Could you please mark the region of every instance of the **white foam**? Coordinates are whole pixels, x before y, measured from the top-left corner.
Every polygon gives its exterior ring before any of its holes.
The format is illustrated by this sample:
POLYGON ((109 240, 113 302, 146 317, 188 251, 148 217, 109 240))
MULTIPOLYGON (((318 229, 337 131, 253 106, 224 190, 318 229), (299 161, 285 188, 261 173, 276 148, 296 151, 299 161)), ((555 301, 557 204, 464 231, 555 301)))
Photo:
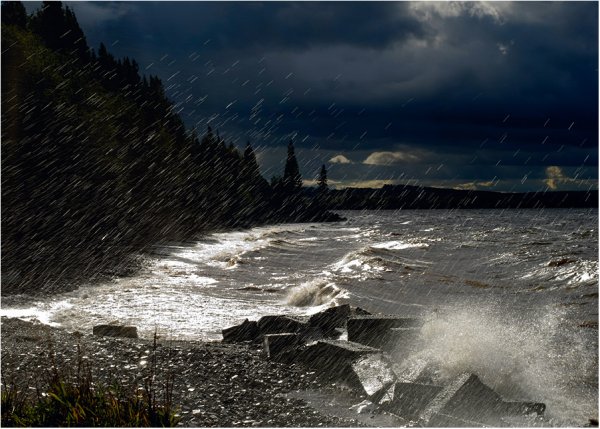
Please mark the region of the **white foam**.
POLYGON ((296 307, 308 307, 319 306, 332 303, 335 304, 336 297, 337 298, 345 297, 344 290, 338 287, 335 283, 320 279, 315 279, 304 283, 303 283, 290 289, 286 298, 286 303, 296 307))
POLYGON ((453 308, 431 313, 421 330, 420 337, 401 364, 405 373, 425 367, 434 368, 440 380, 447 380, 465 371, 477 374, 482 380, 509 400, 525 400, 545 402, 548 408, 546 414, 560 425, 581 423, 594 414, 597 403, 597 390, 585 391, 582 386, 597 370, 597 350, 584 337, 581 330, 567 323, 564 313, 552 307, 546 307, 528 314, 492 305, 466 305, 460 308, 453 308))
POLYGON ((412 248, 420 248, 424 249, 430 246, 426 243, 411 243, 400 241, 386 241, 388 242, 383 242, 371 245, 371 247, 379 249, 398 250, 402 250, 412 248))

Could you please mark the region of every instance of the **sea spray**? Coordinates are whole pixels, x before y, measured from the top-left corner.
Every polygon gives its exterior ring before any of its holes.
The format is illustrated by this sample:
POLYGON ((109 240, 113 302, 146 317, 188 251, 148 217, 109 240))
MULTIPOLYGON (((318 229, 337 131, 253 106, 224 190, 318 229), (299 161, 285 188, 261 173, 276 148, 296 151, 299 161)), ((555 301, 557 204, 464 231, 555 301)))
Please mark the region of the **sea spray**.
POLYGON ((426 368, 440 382, 444 382, 464 372, 476 373, 484 382, 510 400, 536 400, 547 404, 547 417, 556 425, 571 425, 585 423, 588 418, 597 416, 597 345, 589 335, 567 318, 567 310, 548 306, 526 314, 517 313, 506 307, 495 304, 474 306, 466 304, 458 307, 431 311, 426 317, 418 339, 406 346, 404 355, 398 355, 399 367, 404 374, 414 374, 426 368))
POLYGON ((331 282, 320 279, 315 279, 304 283, 303 283, 290 289, 286 298, 287 304, 296 307, 319 306, 325 304, 337 305, 336 298, 341 298, 343 289, 341 289, 331 282))

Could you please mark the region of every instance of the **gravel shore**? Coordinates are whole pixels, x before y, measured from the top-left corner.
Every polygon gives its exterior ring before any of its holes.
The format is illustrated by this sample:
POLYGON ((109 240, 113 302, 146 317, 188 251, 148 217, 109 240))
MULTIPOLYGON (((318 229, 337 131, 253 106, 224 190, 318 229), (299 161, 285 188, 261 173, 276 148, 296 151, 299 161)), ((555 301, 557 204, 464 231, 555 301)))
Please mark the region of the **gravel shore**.
POLYGON ((154 354, 157 364, 156 385, 160 386, 168 374, 174 375, 173 401, 181 418, 180 426, 217 427, 249 426, 298 427, 314 426, 331 427, 364 426, 359 420, 327 415, 309 406, 305 401, 293 398, 300 392, 317 391, 326 394, 329 389, 333 395, 335 388, 319 380, 313 373, 301 367, 276 363, 266 360, 259 349, 252 346, 205 342, 170 341, 159 338, 156 348, 150 340, 101 337, 78 333, 71 333, 39 323, 10 318, 1 318, 2 343, 1 362, 3 383, 15 382, 34 393, 36 386, 41 385, 53 361, 62 371, 74 371, 77 366, 79 348, 84 359, 90 362, 95 383, 111 384, 116 379, 126 388, 141 387, 154 354))

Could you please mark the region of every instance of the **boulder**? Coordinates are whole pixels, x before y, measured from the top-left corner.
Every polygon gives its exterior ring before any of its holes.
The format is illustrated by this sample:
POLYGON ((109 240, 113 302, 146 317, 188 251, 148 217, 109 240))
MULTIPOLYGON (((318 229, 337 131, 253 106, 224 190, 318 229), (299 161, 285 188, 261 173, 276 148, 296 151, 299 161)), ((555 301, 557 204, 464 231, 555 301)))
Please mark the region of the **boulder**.
POLYGON ((329 379, 343 382, 348 386, 361 394, 365 394, 373 401, 379 401, 389 387, 397 381, 391 364, 381 351, 361 344, 340 340, 324 340, 305 347, 298 355, 298 360, 315 370, 323 376, 329 379))
POLYGON ((343 374, 348 374, 352 362, 358 358, 371 354, 379 353, 379 350, 361 344, 340 340, 322 340, 307 346, 299 352, 297 359, 302 363, 321 373, 330 375, 334 377, 343 374))
POLYGON ((134 326, 110 325, 98 325, 93 327, 93 335, 102 336, 116 337, 133 338, 138 338, 137 328, 134 326))
POLYGON ((308 327, 307 323, 299 318, 292 317, 284 315, 269 315, 267 316, 263 316, 258 322, 258 329, 261 337, 262 336, 270 334, 287 333, 298 333, 303 331, 308 327))
POLYGON ((293 352, 300 342, 300 338, 298 334, 294 333, 283 333, 279 334, 271 334, 265 335, 263 341, 266 354, 269 359, 277 360, 286 354, 286 353, 293 352))
POLYGON ((409 349, 410 345, 414 344, 419 337, 421 332, 421 327, 403 327, 399 328, 390 328, 382 338, 381 342, 382 342, 381 346, 384 350, 394 354, 397 358, 401 356, 409 349))
POLYGON ((545 410, 545 405, 538 403, 527 403, 505 402, 502 397, 480 380, 475 374, 465 373, 457 377, 440 391, 420 414, 418 419, 426 426, 440 426, 453 419, 464 420, 468 426, 475 422, 481 425, 488 425, 497 426, 502 424, 501 418, 510 415, 525 414, 533 412, 540 414, 545 410))
POLYGON ((382 353, 368 354, 353 361, 351 365, 352 374, 348 378, 352 380, 352 385, 360 391, 365 393, 372 401, 376 402, 380 401, 390 386, 391 386, 397 381, 391 363, 386 359, 382 353))
POLYGON ((421 326, 423 322, 419 319, 402 317, 393 315, 362 315, 350 317, 347 322, 348 340, 374 347, 380 347, 390 341, 390 329, 395 328, 412 328, 421 326))
POLYGON ((223 342, 231 342, 254 341, 259 335, 259 330, 258 325, 256 321, 250 321, 247 319, 239 325, 228 328, 222 330, 223 342))
POLYGON ((341 306, 332 307, 311 316, 308 322, 308 326, 319 328, 325 336, 340 334, 335 331, 338 328, 345 328, 349 317, 351 313, 350 305, 346 304, 341 306))
POLYGON ((418 420, 421 414, 438 394, 442 390, 441 386, 426 384, 398 382, 394 384, 393 388, 392 399, 387 401, 383 397, 384 401, 381 405, 387 410, 408 420, 418 420))
POLYGON ((356 316, 369 315, 373 314, 368 311, 360 307, 351 307, 351 316, 356 316))

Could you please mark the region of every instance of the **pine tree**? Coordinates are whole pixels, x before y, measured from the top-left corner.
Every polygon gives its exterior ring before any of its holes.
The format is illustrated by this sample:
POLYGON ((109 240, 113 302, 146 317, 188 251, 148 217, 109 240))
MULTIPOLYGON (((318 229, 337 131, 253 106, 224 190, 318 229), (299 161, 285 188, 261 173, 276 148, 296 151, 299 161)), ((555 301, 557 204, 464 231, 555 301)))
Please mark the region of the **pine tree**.
POLYGON ((42 8, 31 18, 31 28, 34 33, 40 36, 46 46, 54 50, 59 51, 65 47, 63 36, 68 29, 67 28, 62 3, 59 1, 43 1, 42 8))
POLYGON ((65 32, 62 37, 64 40, 64 47, 67 52, 75 52, 76 55, 82 63, 87 63, 90 59, 90 50, 83 32, 77 21, 76 17, 71 8, 66 7, 64 12, 65 32))
POLYGON ((299 170, 299 166, 295 154, 294 146, 291 140, 288 145, 287 159, 285 166, 283 180, 283 184, 287 192, 292 193, 296 193, 301 189, 302 185, 302 178, 299 170))
POLYGON ((323 164, 320 170, 317 183, 318 190, 321 192, 325 192, 328 190, 328 186, 327 171, 325 165, 323 164))
POLYGON ((27 19, 26 11, 23 5, 20 1, 3 1, 1 4, 1 18, 2 24, 10 25, 14 25, 21 28, 25 30, 27 19))

